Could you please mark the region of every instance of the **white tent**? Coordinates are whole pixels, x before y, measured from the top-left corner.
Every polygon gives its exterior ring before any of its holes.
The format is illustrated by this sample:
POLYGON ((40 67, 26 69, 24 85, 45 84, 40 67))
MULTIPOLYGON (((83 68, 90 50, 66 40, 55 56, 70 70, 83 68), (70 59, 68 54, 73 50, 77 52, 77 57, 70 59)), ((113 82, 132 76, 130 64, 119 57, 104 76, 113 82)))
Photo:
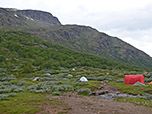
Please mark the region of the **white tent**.
POLYGON ((81 76, 80 81, 88 81, 86 77, 82 77, 81 76))
POLYGON ((40 78, 38 77, 36 77, 32 80, 35 81, 40 81, 40 78))
POLYGON ((46 73, 45 75, 50 76, 51 74, 50 73, 46 73))
POLYGON ((72 71, 75 71, 75 68, 72 68, 72 71))

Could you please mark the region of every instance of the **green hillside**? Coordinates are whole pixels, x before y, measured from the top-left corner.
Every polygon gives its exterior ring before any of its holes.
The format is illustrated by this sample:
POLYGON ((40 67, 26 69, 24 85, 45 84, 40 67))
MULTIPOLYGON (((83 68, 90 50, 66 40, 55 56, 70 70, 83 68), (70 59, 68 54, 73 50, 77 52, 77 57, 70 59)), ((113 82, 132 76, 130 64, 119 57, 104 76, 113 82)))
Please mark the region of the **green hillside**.
POLYGON ((62 67, 70 68, 75 67, 80 67, 84 66, 91 67, 106 69, 119 69, 134 70, 138 70, 138 68, 136 67, 130 66, 126 64, 119 64, 115 62, 95 56, 91 55, 85 54, 68 49, 53 43, 49 42, 39 39, 33 35, 27 33, 19 32, 13 32, 7 31, 9 32, 0 32, 0 61, 1 71, 9 72, 13 73, 14 72, 24 73, 28 73, 40 70, 41 69, 58 69, 62 67))
MULTIPOLYGON (((38 44, 32 41, 31 40, 31 45, 22 44, 15 42, 13 45, 22 47, 13 55, 22 57, 26 56, 24 54, 29 56, 25 57, 31 60, 33 65, 39 61, 42 61, 42 63, 38 63, 42 66, 40 68, 46 66, 45 63, 48 64, 48 61, 46 58, 52 58, 49 61, 53 61, 50 66, 56 66, 54 67, 60 66, 64 67, 87 66, 105 68, 111 69, 120 68, 120 65, 124 69, 121 64, 127 64, 131 66, 137 66, 143 69, 152 69, 152 59, 149 55, 116 37, 109 36, 106 33, 100 32, 93 28, 88 26, 72 25, 62 25, 58 19, 58 18, 54 17, 51 13, 42 11, 34 10, 22 10, 7 8, 0 8, 0 27, 1 31, 13 31, 17 33, 26 33, 21 36, 26 38, 26 34, 31 34, 31 36, 35 36, 36 41, 47 42, 47 44, 45 43, 38 44), (48 45, 54 45, 54 43, 59 44, 55 46, 66 50, 59 50, 63 53, 59 56, 55 57, 53 56, 59 53, 55 51, 50 52, 48 45), (119 65, 113 65, 107 64, 103 67, 103 62, 98 62, 101 60, 106 61, 114 64, 119 63, 119 65), (82 54, 83 56, 83 52, 86 57, 82 56, 82 59, 76 55, 82 54), (95 60, 93 59, 85 60, 89 57, 97 58, 95 60), (63 54, 69 61, 62 59, 63 54), (34 50, 42 50, 41 53, 34 50), (73 52, 74 53, 80 53, 73 56, 73 52), (61 44, 63 46, 57 46, 61 44), (18 51, 22 49, 24 51, 18 51), (36 56, 41 56, 40 58, 36 56), (69 52, 65 51, 68 50, 69 52), (32 55, 27 54, 31 54, 32 52, 32 55), (82 60, 83 57, 83 62, 82 60)), ((10 50, 11 54, 14 50, 10 50)))
POLYGON ((57 18, 50 13, 36 10, 20 10, 8 8, 0 8, 0 114, 41 114, 47 113, 64 114, 73 113, 72 110, 81 110, 80 114, 85 111, 91 114, 96 113, 106 113, 107 109, 109 113, 127 113, 126 111, 131 108, 135 114, 140 112, 137 105, 141 105, 139 108, 144 112, 150 113, 152 105, 152 85, 148 85, 152 80, 152 58, 148 55, 116 37, 113 37, 87 26, 71 25, 62 25, 57 18), (144 73, 145 85, 140 86, 125 84, 125 75, 138 75, 144 73), (100 100, 101 95, 107 95, 112 98, 109 100, 104 98, 100 100), (126 103, 120 104, 115 101, 126 102, 126 103), (142 106, 146 106, 149 108, 142 109, 142 106), (129 109, 128 107, 128 103, 132 103, 136 105, 129 104, 129 109), (114 94, 114 96, 109 96, 110 94, 114 94), (134 97, 125 97, 129 95, 134 97), (120 105, 113 105, 117 103, 120 105))
POLYGON ((113 37, 101 32, 97 31, 97 30, 90 27, 85 26, 71 25, 64 25, 62 26, 52 27, 45 29, 47 28, 39 28, 35 29, 31 28, 32 29, 27 29, 28 32, 39 36, 43 39, 50 41, 55 42, 68 48, 71 49, 85 53, 95 55, 100 57, 109 59, 113 61, 118 61, 123 63, 127 63, 133 65, 137 65, 143 67, 152 67, 152 58, 148 55, 142 51, 123 41, 116 37, 113 37))

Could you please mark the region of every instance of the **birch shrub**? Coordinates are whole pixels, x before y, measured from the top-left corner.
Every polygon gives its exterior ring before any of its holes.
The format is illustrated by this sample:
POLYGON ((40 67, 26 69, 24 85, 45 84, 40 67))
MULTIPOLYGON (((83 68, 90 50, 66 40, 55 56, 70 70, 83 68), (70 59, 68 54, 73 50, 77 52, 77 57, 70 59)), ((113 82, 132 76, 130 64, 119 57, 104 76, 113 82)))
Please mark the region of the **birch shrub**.
POLYGON ((87 88, 81 88, 77 90, 78 94, 89 95, 91 93, 91 89, 87 88))
POLYGON ((36 84, 28 87, 27 89, 31 92, 42 93, 47 92, 60 91, 64 91, 62 92, 66 91, 64 92, 69 91, 74 91, 74 90, 73 86, 69 85, 59 85, 63 83, 59 82, 41 82, 43 83, 36 84))
POLYGON ((4 100, 8 98, 9 97, 13 97, 17 95, 14 93, 10 93, 8 94, 0 94, 0 100, 4 100))

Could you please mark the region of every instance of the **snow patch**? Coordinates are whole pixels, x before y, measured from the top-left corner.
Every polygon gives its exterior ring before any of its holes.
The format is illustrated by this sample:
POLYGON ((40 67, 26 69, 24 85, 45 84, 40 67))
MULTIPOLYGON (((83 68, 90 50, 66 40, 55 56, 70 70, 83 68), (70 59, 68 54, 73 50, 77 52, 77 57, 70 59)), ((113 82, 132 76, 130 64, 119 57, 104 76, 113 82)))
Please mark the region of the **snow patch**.
POLYGON ((16 14, 13 15, 16 17, 18 17, 18 15, 16 14))
POLYGON ((29 17, 25 16, 28 21, 29 19, 29 17))
POLYGON ((34 21, 34 19, 30 17, 25 16, 27 20, 31 20, 34 21))
POLYGON ((33 17, 32 19, 31 17, 30 20, 34 21, 33 17))

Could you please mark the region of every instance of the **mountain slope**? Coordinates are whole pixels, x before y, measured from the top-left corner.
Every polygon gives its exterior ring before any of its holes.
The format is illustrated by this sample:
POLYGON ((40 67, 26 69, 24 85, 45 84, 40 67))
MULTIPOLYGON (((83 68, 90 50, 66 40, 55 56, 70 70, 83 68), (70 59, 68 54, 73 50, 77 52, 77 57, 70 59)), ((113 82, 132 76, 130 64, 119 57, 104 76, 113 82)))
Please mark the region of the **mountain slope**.
POLYGON ((3 32, 1 30, 0 35, 1 33, 0 40, 0 75, 4 71, 8 73, 15 73, 18 75, 24 73, 29 73, 34 71, 38 71, 42 69, 55 69, 63 67, 71 68, 74 67, 84 67, 82 66, 90 67, 106 69, 119 69, 124 70, 122 69, 129 70, 140 70, 140 68, 126 64, 119 64, 115 62, 95 56, 82 53, 74 51, 71 50, 50 42, 45 41, 37 38, 36 36, 23 32, 11 32, 13 31, 3 32))
POLYGON ((45 27, 52 26, 61 25, 61 24, 57 18, 55 17, 50 13, 41 11, 33 10, 20 10, 8 8, 0 8, 0 27, 7 26, 18 26, 22 25, 23 26, 27 26, 31 27, 32 26, 41 27, 45 27))
POLYGON ((96 55, 101 57, 106 58, 124 63, 126 62, 130 64, 137 65, 143 67, 152 67, 152 58, 148 55, 140 50, 123 41, 116 37, 112 37, 104 33, 98 31, 90 27, 85 26, 71 25, 66 25, 62 26, 59 26, 54 28, 48 29, 47 30, 44 28, 32 30, 29 31, 30 33, 41 36, 44 39, 55 42, 66 47, 74 50, 79 51, 90 54, 96 55))
POLYGON ((138 66, 142 68, 148 68, 152 67, 152 58, 148 55, 140 50, 123 41, 116 37, 113 37, 101 32, 97 31, 97 30, 87 26, 71 25, 61 25, 61 24, 58 19, 51 14, 46 12, 34 10, 21 10, 0 8, 0 27, 2 31, 7 30, 17 31, 16 32, 20 31, 36 35, 38 39, 42 39, 46 41, 54 42, 67 48, 85 53, 94 55, 124 64, 125 63, 138 66))

